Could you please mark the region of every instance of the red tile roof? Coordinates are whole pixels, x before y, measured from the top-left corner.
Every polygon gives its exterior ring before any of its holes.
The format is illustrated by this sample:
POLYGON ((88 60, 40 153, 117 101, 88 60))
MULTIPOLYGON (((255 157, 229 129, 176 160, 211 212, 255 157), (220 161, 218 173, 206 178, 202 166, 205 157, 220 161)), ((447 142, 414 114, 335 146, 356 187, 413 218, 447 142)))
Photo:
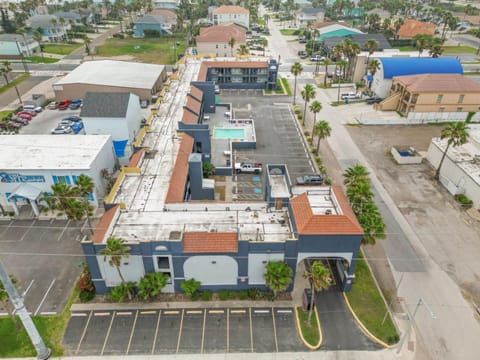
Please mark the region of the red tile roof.
POLYGON ((213 26, 200 29, 200 34, 196 38, 197 43, 207 42, 222 43, 228 43, 232 37, 235 39, 235 44, 245 44, 246 40, 246 33, 245 29, 239 27, 234 25, 220 25, 216 26, 213 26))
POLYGON ((187 232, 183 234, 183 253, 234 253, 238 252, 238 238, 237 233, 225 232, 187 232))
POLYGON ((201 102, 203 99, 203 91, 197 87, 192 85, 189 90, 189 94, 195 98, 199 101, 201 102))
POLYGON ((417 35, 430 35, 434 36, 436 25, 431 23, 424 22, 413 19, 407 19, 404 23, 400 28, 398 32, 398 36, 402 38, 412 38, 417 35))
POLYGON ((187 95, 185 107, 192 111, 193 112, 198 115, 200 115, 201 103, 192 97, 188 96, 187 95))
POLYGON ((418 75, 396 76, 391 79, 395 82, 398 82, 405 85, 408 90, 412 92, 429 92, 440 93, 438 92, 446 93, 450 92, 457 93, 480 93, 480 84, 460 74, 420 74, 418 75))
POLYGON ((203 61, 200 68, 197 79, 199 81, 206 81, 207 74, 208 68, 212 67, 221 68, 268 68, 268 63, 265 61, 203 61))
POLYGON ((320 214, 313 214, 308 198, 307 192, 295 197, 291 201, 292 214, 297 228, 297 232, 302 235, 347 235, 362 235, 363 231, 350 207, 346 198, 339 186, 332 186, 332 190, 342 211, 342 215, 330 214, 332 215, 320 214))
POLYGON ((129 162, 128 167, 138 167, 138 165, 141 160, 142 159, 145 152, 145 149, 140 149, 132 156, 129 162))
POLYGON ((119 205, 115 205, 104 213, 96 227, 92 236, 92 243, 97 244, 102 244, 107 232, 111 225, 116 215, 119 205))
POLYGON ((185 124, 197 124, 198 122, 198 115, 196 115, 189 111, 184 109, 183 111, 182 122, 185 124))
POLYGON ((184 194, 185 190, 188 172, 188 160, 193 148, 194 140, 190 135, 183 134, 182 140, 180 146, 177 156, 175 164, 170 181, 169 187, 166 198, 165 203, 169 203, 182 202, 184 198, 184 194))
POLYGON ((246 9, 242 7, 234 5, 223 5, 215 9, 211 12, 214 14, 249 14, 249 10, 246 9))

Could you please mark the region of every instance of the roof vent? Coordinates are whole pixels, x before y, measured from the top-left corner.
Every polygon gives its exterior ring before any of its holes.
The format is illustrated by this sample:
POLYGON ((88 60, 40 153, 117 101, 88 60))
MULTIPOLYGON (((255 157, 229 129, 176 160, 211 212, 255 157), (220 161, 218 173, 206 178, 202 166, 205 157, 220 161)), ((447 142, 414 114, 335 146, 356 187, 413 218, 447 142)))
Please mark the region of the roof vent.
POLYGON ((332 214, 332 210, 330 209, 326 209, 325 214, 326 215, 331 215, 332 214))

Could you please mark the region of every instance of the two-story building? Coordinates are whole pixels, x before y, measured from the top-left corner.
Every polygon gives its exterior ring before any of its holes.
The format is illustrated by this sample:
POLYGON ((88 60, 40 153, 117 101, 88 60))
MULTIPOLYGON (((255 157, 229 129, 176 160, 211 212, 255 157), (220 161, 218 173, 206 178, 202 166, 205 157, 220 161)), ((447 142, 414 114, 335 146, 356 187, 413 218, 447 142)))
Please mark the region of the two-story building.
POLYGON ((18 58, 23 56, 28 57, 32 56, 40 52, 40 46, 38 42, 30 35, 26 34, 24 36, 16 34, 0 34, 0 55, 4 58, 18 58))
POLYGON ((296 13, 295 20, 297 27, 302 28, 306 28, 311 25, 318 23, 324 23, 325 10, 321 8, 305 7, 301 7, 296 13))
POLYGON ((42 37, 42 41, 47 42, 57 42, 66 39, 67 35, 67 31, 70 27, 69 22, 61 23, 58 17, 51 15, 36 15, 31 17, 25 21, 26 26, 31 29, 30 35, 37 30, 41 30, 42 37))
POLYGON ((247 30, 250 24, 249 21, 249 10, 239 6, 233 5, 223 5, 219 7, 212 10, 211 15, 211 19, 214 25, 219 25, 227 23, 235 23, 239 25, 244 26, 247 30))
POLYGON ((246 45, 246 31, 242 27, 234 25, 219 25, 204 28, 200 28, 200 34, 195 38, 196 40, 197 50, 199 54, 211 54, 217 57, 234 57, 241 44, 246 45), (233 38, 233 47, 231 42, 233 38))

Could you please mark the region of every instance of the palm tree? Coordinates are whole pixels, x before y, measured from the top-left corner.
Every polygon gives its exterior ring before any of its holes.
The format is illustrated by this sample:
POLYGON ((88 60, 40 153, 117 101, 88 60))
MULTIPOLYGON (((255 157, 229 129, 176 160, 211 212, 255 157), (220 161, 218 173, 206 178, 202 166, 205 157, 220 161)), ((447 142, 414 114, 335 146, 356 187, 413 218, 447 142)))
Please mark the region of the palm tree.
POLYGON ((236 41, 234 37, 231 37, 229 41, 228 42, 229 47, 230 45, 231 51, 231 55, 233 58, 233 49, 235 45, 236 41))
POLYGON ((89 38, 85 38, 84 42, 85 50, 87 54, 87 56, 89 56, 91 52, 90 46, 88 45, 92 42, 91 41, 89 38))
POLYGON ((428 49, 429 41, 428 36, 426 35, 419 35, 421 34, 413 36, 413 39, 415 42, 416 47, 419 53, 418 56, 419 58, 423 52, 427 47, 428 49))
POLYGON ((61 17, 60 16, 59 21, 62 28, 63 34, 64 39, 63 37, 64 42, 65 41, 67 41, 67 38, 65 28, 65 19, 61 17))
POLYGON ((270 15, 268 14, 264 14, 263 16, 265 27, 268 27, 268 23, 270 18, 270 15))
MULTIPOLYGON (((108 260, 109 265, 116 268, 119 276, 123 285, 126 282, 120 268, 122 262, 122 258, 129 258, 128 252, 132 249, 129 246, 125 245, 123 240, 119 238, 113 236, 108 238, 105 248, 101 250, 100 254, 104 256, 104 262, 108 260)), ((130 299, 133 297, 129 290, 128 294, 130 299)))
POLYGON ((324 289, 328 289, 330 287, 332 280, 329 269, 320 261, 315 261, 311 264, 309 272, 307 269, 302 276, 309 281, 311 285, 311 297, 309 313, 308 318, 308 322, 312 321, 311 320, 311 316, 313 311, 315 295, 315 291, 320 291, 324 289))
POLYGON ((33 31, 32 37, 33 35, 34 40, 38 42, 42 59, 43 62, 45 62, 44 60, 44 56, 41 43, 43 38, 42 34, 38 30, 34 32, 33 31))
POLYGON ((245 44, 241 44, 237 50, 237 54, 242 57, 243 56, 247 56, 249 54, 249 50, 247 46, 245 44))
POLYGON ((403 18, 398 17, 394 22, 395 34, 398 39, 398 33, 400 29, 404 23, 404 22, 403 18))
POLYGON ((91 224, 90 217, 90 212, 92 209, 89 203, 89 198, 93 192, 95 185, 91 178, 81 173, 76 180, 76 187, 80 195, 83 199, 84 204, 85 208, 85 214, 87 219, 88 227, 93 235, 93 228, 91 224))
POLYGON ((317 148, 317 154, 319 153, 320 141, 330 136, 331 134, 331 130, 332 130, 328 121, 325 120, 321 120, 315 125, 314 129, 313 134, 318 137, 317 148))
POLYGON ((328 75, 328 66, 331 65, 331 60, 329 58, 325 58, 323 65, 325 66, 324 83, 324 88, 326 88, 327 79, 328 75))
POLYGON ((344 183, 347 187, 352 186, 357 183, 360 182, 364 182, 364 181, 368 182, 370 181, 368 176, 369 174, 368 170, 363 165, 357 164, 352 167, 348 168, 343 174, 344 178, 344 183))
POLYGON ((367 65, 369 62, 369 60, 371 56, 378 48, 379 44, 377 40, 373 39, 369 39, 365 44, 365 48, 366 48, 369 54, 367 58, 367 65))
POLYGON ((261 37, 260 39, 260 43, 263 49, 263 56, 265 56, 265 52, 266 48, 268 45, 268 41, 265 37, 261 37))
POLYGON ((52 18, 50 22, 51 22, 52 27, 51 30, 55 32, 55 41, 58 41, 58 37, 57 34, 58 34, 56 26, 57 24, 57 20, 54 18, 52 18))
POLYGON ((266 286, 274 292, 274 298, 277 296, 278 292, 286 290, 292 281, 293 270, 289 265, 282 261, 277 261, 273 262, 268 262, 265 269, 264 277, 266 286))
POLYGON ((303 66, 299 62, 295 62, 291 67, 291 72, 294 77, 294 90, 293 101, 293 105, 296 105, 296 98, 297 80, 297 76, 301 74, 303 70, 303 66))
POLYGON ((456 147, 464 144, 468 142, 469 134, 466 125, 466 123, 462 122, 456 122, 444 128, 441 132, 440 139, 447 139, 447 145, 443 154, 440 162, 435 174, 435 178, 438 180, 440 175, 440 171, 443 164, 445 158, 450 146, 456 147))
MULTIPOLYGON (((369 72, 373 79, 373 77, 380 68, 380 64, 379 60, 375 59, 374 59, 367 65, 367 69, 369 72)), ((369 88, 371 88, 372 81, 369 81, 369 88)))
POLYGON ((321 102, 317 100, 314 100, 310 106, 309 109, 314 115, 314 119, 312 129, 312 135, 315 127, 316 121, 317 112, 318 113, 321 111, 322 107, 321 102))
POLYGON ((306 84, 304 88, 301 92, 302 99, 305 101, 304 106, 303 119, 302 126, 305 126, 305 123, 306 111, 308 103, 315 97, 316 92, 314 86, 310 84, 306 84))
MULTIPOLYGON (((10 62, 5 60, 2 63, 3 66, 0 69, 0 75, 2 75, 5 79, 7 83, 7 86, 10 82, 9 81, 9 75, 12 71, 12 69, 10 66, 10 62)), ((20 104, 23 104, 22 99, 17 86, 15 82, 13 82, 13 85, 17 95, 20 104)))

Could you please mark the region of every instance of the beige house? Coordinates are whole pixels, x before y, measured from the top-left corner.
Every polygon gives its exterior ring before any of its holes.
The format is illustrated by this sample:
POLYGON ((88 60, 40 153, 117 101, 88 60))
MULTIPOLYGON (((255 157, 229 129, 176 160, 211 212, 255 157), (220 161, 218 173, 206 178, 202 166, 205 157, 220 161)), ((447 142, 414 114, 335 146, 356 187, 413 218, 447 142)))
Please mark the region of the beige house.
POLYGON ((405 115, 411 112, 430 112, 434 113, 451 112, 476 112, 480 110, 480 85, 467 77, 459 74, 423 74, 419 75, 394 76, 390 92, 390 96, 377 106, 379 110, 395 110, 405 115))
POLYGON ((227 23, 235 23, 243 26, 248 29, 249 27, 249 10, 239 6, 233 5, 223 5, 214 9, 211 14, 212 21, 214 25, 219 25, 227 23))
POLYGON ((115 92, 132 93, 138 96, 142 100, 150 100, 152 96, 160 91, 167 78, 166 67, 162 65, 110 60, 100 60, 98 61, 88 61, 83 63, 63 78, 52 85, 55 95, 55 100, 78 98, 83 99, 87 92, 115 92))
POLYGON ((211 54, 217 57, 230 57, 235 55, 239 47, 246 44, 246 30, 240 27, 233 25, 220 25, 200 29, 200 33, 196 38, 197 49, 199 54, 211 54), (234 39, 234 44, 233 48, 229 45, 232 38, 234 39))

